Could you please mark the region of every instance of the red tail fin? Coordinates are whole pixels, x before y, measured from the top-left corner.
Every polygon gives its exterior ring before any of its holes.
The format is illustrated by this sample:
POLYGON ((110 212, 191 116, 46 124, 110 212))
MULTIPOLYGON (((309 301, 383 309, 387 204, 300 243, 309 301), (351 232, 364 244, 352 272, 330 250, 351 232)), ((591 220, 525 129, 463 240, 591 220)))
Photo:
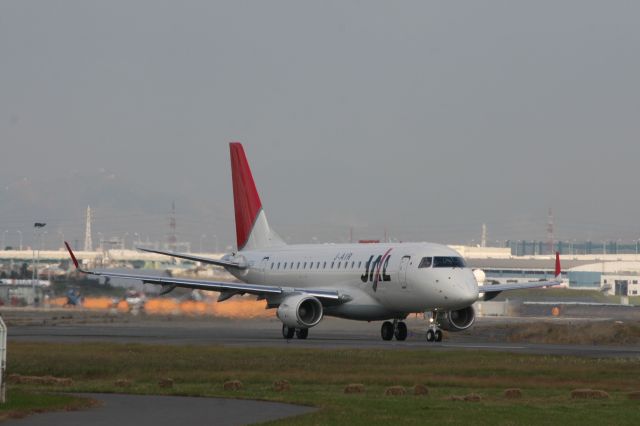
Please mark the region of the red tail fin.
POLYGON ((79 264, 69 244, 65 241, 64 242, 64 243, 68 251, 76 269, 80 268, 79 267, 79 264))
POLYGON ((246 245, 255 222, 262 206, 254 181, 242 144, 237 142, 231 142, 230 149, 233 187, 235 214, 237 245, 239 251, 246 245))
POLYGON ((557 277, 561 275, 561 268, 560 257, 560 253, 556 251, 555 273, 556 278, 557 277))

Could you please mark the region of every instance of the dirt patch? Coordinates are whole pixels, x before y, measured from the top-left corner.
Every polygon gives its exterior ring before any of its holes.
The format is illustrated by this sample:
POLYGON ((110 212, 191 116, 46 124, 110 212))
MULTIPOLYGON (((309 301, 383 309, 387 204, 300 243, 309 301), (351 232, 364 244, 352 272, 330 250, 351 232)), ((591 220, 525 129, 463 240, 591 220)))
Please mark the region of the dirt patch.
POLYGON ((628 399, 633 400, 640 400, 640 391, 635 391, 627 394, 628 398, 628 399))
POLYGON ((506 339, 511 342, 523 342, 557 344, 605 345, 635 345, 640 344, 640 325, 632 324, 600 321, 596 322, 584 322, 557 323, 544 322, 520 324, 516 327, 508 329, 506 339))
POLYGON ((25 376, 17 374, 10 374, 7 378, 7 382, 15 384, 27 384, 50 385, 69 386, 73 384, 73 380, 70 378, 62 378, 51 376, 25 376))
POLYGON ((238 380, 230 380, 232 381, 228 381, 223 384, 223 389, 226 390, 236 391, 241 390, 243 386, 241 382, 238 380))
POLYGON ((285 380, 278 380, 273 383, 273 387, 274 391, 279 392, 288 391, 291 389, 291 385, 289 381, 285 380))
POLYGON ((388 396, 402 396, 406 394, 406 389, 402 386, 390 386, 392 387, 387 387, 385 390, 385 395, 388 396))
POLYGON ((117 387, 126 388, 131 387, 132 383, 132 381, 127 379, 119 379, 114 382, 114 385, 117 387))
POLYGON ((429 389, 425 386, 420 384, 416 384, 413 388, 413 391, 414 395, 419 396, 425 396, 429 394, 429 389))
POLYGON ((174 380, 171 378, 163 378, 158 381, 158 386, 162 388, 169 388, 173 387, 174 383, 174 380))
POLYGON ((347 384, 344 389, 344 393, 347 394, 364 393, 365 389, 365 388, 364 384, 347 384))
POLYGON ((606 392, 601 390, 587 389, 576 389, 571 392, 571 399, 609 399, 609 394, 606 392))
POLYGON ((504 391, 504 397, 507 399, 518 399, 522 398, 522 393, 521 389, 515 388, 509 388, 504 391))

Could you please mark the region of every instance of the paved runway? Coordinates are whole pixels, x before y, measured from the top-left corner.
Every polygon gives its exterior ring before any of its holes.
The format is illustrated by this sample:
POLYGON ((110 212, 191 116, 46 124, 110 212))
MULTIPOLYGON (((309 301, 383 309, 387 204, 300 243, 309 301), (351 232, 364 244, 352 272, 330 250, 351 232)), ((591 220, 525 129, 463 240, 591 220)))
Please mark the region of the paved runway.
POLYGON ((28 325, 14 325, 9 327, 9 341, 18 341, 81 342, 96 341, 104 342, 191 345, 260 346, 314 348, 355 348, 445 350, 489 350, 509 352, 600 357, 640 357, 640 346, 559 345, 553 344, 511 343, 501 340, 497 325, 506 320, 482 319, 472 331, 461 333, 447 333, 445 342, 439 343, 427 343, 424 337, 425 323, 421 320, 408 319, 409 335, 405 342, 381 341, 379 333, 380 324, 325 318, 318 326, 311 329, 308 340, 283 340, 280 330, 281 324, 277 319, 233 320, 214 318, 187 319, 155 317, 142 317, 121 322, 103 323, 90 321, 85 323, 45 321, 28 325))
POLYGON ((272 402, 209 398, 139 395, 99 394, 79 394, 83 396, 101 401, 101 406, 87 410, 70 412, 55 412, 32 415, 21 419, 6 420, 5 424, 19 426, 48 426, 52 425, 79 426, 91 425, 96 426, 126 425, 147 426, 164 426, 208 424, 223 426, 242 425, 279 419, 311 412, 314 408, 272 402))

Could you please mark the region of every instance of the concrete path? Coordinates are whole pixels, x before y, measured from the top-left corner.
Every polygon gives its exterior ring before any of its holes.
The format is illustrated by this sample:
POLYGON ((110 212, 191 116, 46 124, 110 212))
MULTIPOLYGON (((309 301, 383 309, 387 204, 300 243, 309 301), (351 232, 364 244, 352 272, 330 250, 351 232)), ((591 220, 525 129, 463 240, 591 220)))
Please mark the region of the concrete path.
POLYGON ((108 394, 83 394, 79 395, 101 401, 102 406, 81 411, 36 414, 20 419, 7 420, 2 424, 20 426, 52 426, 56 425, 75 426, 126 426, 130 425, 141 426, 162 426, 213 425, 220 426, 243 425, 294 416, 312 412, 314 408, 278 403, 233 399, 163 396, 108 394))

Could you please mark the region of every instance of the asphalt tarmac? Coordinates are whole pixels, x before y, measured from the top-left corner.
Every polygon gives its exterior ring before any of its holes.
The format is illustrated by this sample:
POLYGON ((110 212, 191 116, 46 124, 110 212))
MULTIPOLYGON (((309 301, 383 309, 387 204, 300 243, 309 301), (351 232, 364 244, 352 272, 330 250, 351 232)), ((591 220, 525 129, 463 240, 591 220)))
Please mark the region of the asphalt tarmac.
POLYGON ((313 408, 279 403, 230 399, 140 395, 98 394, 80 394, 79 396, 95 399, 100 402, 100 406, 88 410, 68 412, 54 412, 38 414, 19 419, 6 420, 3 424, 19 426, 49 426, 53 425, 80 426, 90 425, 95 426, 129 425, 144 426, 207 425, 227 426, 248 424, 269 421, 303 414, 313 411, 313 408))
POLYGON ((100 342, 187 345, 218 345, 244 347, 266 346, 270 347, 331 348, 367 348, 392 350, 415 349, 439 351, 444 350, 486 350, 506 352, 597 357, 640 357, 640 346, 571 345, 555 344, 513 343, 502 340, 499 331, 501 325, 507 322, 512 325, 521 322, 541 321, 545 319, 491 318, 479 318, 474 328, 462 333, 446 333, 444 341, 439 343, 428 343, 425 339, 426 324, 424 320, 409 318, 407 322, 409 333, 407 340, 402 342, 380 340, 380 322, 369 323, 326 318, 317 326, 311 329, 307 340, 294 339, 284 340, 281 334, 281 323, 276 319, 233 320, 209 317, 190 318, 153 316, 104 318, 86 317, 82 318, 46 316, 23 324, 17 322, 9 326, 8 341, 79 342, 95 341, 100 342))

